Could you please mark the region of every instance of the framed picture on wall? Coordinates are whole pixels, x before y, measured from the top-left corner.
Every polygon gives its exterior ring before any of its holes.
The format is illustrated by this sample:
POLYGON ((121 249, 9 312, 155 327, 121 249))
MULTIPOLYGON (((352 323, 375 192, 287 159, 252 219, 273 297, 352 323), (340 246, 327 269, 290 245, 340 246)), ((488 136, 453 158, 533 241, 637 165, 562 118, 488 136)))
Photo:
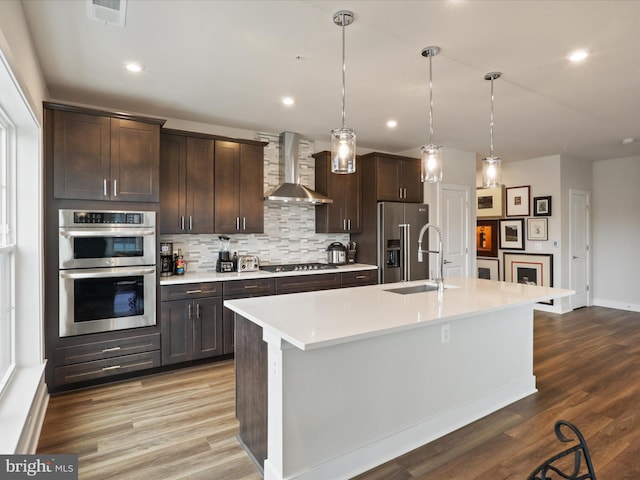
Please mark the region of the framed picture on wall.
POLYGON ((524 250, 524 233, 525 229, 524 222, 524 218, 518 219, 507 219, 499 220, 500 242, 500 248, 510 250, 524 250))
POLYGON ((520 186, 516 187, 510 187, 506 189, 506 217, 515 216, 521 216, 525 217, 530 215, 530 186, 520 186))
POLYGON ((477 258, 477 278, 498 281, 500 280, 500 276, 499 261, 497 258, 477 258))
MULTIPOLYGON (((504 252, 504 281, 509 282, 552 287, 553 285, 553 254, 536 254, 512 253, 504 252)), ((551 305, 553 304, 553 300, 545 302, 539 302, 551 305)))
POLYGON ((477 189, 477 218, 498 217, 503 216, 504 208, 503 209, 504 191, 504 186, 500 186, 492 189, 482 188, 477 189))
POLYGON ((534 209, 534 216, 551 216, 551 196, 545 196, 543 197, 534 197, 533 201, 534 209))
POLYGON ((498 220, 477 220, 476 238, 477 252, 477 256, 494 257, 498 257, 498 240, 499 236, 498 225, 498 220))
POLYGON ((527 239, 534 241, 544 241, 548 240, 547 227, 547 218, 527 218, 527 239))

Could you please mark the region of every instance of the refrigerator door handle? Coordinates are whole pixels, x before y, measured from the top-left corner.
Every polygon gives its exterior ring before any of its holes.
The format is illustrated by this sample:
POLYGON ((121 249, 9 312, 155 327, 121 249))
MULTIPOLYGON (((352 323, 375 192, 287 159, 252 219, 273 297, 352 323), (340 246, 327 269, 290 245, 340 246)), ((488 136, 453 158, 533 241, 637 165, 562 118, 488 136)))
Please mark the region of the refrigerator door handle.
POLYGON ((402 264, 401 281, 407 281, 411 278, 410 271, 410 254, 409 256, 410 248, 410 224, 399 224, 400 229, 402 250, 402 264))

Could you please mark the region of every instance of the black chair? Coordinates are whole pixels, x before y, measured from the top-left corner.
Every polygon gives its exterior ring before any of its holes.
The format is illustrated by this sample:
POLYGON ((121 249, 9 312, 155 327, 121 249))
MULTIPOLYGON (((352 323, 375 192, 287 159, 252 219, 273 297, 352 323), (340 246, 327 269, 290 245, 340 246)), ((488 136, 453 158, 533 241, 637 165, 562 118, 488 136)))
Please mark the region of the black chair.
POLYGON ((563 420, 558 420, 555 425, 555 433, 559 440, 565 443, 574 441, 575 439, 566 436, 561 430, 565 427, 573 432, 577 438, 578 442, 577 444, 551 457, 539 466, 529 475, 528 480, 550 480, 554 479, 579 480, 596 480, 596 476, 585 439, 577 427, 568 422, 563 420), (570 458, 573 455, 573 465, 571 465, 570 458))

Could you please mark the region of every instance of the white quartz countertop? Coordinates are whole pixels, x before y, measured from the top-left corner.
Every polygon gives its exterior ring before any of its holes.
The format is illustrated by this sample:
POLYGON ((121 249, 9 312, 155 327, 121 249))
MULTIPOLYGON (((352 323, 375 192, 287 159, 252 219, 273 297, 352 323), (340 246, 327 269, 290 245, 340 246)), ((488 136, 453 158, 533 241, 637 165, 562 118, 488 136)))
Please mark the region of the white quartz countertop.
POLYGON ((431 283, 425 280, 284 295, 224 301, 225 306, 260 326, 266 331, 302 350, 319 348, 456 319, 572 295, 573 291, 564 289, 494 281, 471 278, 453 278, 445 280, 447 286, 440 299, 437 291, 424 292, 405 295, 389 292, 390 289, 431 283))
POLYGON ((239 280, 292 276, 339 273, 355 271, 374 270, 378 267, 374 265, 362 264, 354 264, 341 265, 336 268, 331 268, 319 270, 283 272, 269 272, 262 270, 251 272, 233 272, 227 273, 209 272, 187 273, 183 275, 175 275, 167 277, 160 277, 160 285, 171 285, 191 283, 239 280))

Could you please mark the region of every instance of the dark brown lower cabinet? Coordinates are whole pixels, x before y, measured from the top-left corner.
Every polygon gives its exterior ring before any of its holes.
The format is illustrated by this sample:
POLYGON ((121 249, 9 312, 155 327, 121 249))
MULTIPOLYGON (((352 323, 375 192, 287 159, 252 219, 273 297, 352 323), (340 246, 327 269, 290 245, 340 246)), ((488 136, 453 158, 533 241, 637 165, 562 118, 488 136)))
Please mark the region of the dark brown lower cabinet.
MULTIPOLYGON (((223 296, 224 300, 228 300, 273 295, 275 294, 275 279, 269 278, 267 279, 257 279, 237 280, 224 282, 223 287, 223 296)), ((235 335, 234 312, 226 308, 223 308, 223 350, 224 354, 234 353, 235 348, 235 335)))
POLYGON ((79 344, 54 348, 54 381, 53 386, 57 388, 70 384, 97 380, 116 375, 154 368, 160 366, 160 335, 155 333, 97 341, 89 341, 79 344))
POLYGON ((217 283, 206 283, 204 284, 190 284, 166 286, 162 287, 161 317, 162 355, 162 365, 166 365, 216 356, 223 354, 223 322, 221 289, 217 283), (169 300, 165 299, 178 297, 183 299, 169 300), (212 292, 219 296, 209 296, 212 292))

